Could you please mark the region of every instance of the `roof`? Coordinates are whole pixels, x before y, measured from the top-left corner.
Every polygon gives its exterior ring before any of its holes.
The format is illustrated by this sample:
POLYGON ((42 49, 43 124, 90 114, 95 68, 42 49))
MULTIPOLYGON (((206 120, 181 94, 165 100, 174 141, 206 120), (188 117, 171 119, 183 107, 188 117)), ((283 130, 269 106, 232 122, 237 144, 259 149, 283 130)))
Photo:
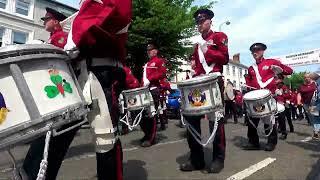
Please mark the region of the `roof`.
POLYGON ((243 68, 249 69, 248 68, 246 65, 242 64, 238 61, 234 61, 231 59, 230 58, 229 63, 243 68))
POLYGON ((73 10, 76 11, 80 10, 79 9, 75 7, 69 5, 55 0, 46 0, 46 1, 60 5, 73 10))

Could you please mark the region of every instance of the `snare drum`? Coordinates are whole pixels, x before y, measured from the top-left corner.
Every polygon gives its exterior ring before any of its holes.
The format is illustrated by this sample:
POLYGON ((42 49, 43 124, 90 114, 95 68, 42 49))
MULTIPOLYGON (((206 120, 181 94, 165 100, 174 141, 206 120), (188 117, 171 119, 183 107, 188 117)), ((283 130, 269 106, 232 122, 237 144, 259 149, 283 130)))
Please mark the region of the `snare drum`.
POLYGON ((2 95, 5 106, 6 114, 0 124, 0 150, 9 146, 13 146, 19 143, 25 143, 30 141, 37 137, 45 134, 48 130, 57 129, 66 124, 83 118, 86 115, 87 111, 82 93, 72 69, 68 61, 68 57, 64 51, 51 45, 38 44, 29 45, 16 45, 0 48, 0 91, 2 95))
POLYGON ((270 116, 273 114, 275 114, 277 111, 277 104, 275 100, 275 99, 272 98, 272 95, 270 91, 266 89, 263 89, 259 90, 254 90, 247 93, 243 97, 247 112, 250 117, 259 118, 270 116))
POLYGON ((140 87, 142 88, 137 88, 129 90, 126 90, 122 91, 122 94, 124 98, 124 103, 125 107, 128 111, 132 111, 137 110, 144 108, 149 108, 153 103, 152 95, 151 94, 148 87, 140 87))
POLYGON ((187 116, 198 115, 202 115, 214 112, 219 110, 219 111, 223 109, 223 105, 222 101, 221 94, 218 83, 218 75, 214 74, 206 75, 186 80, 182 81, 177 84, 179 89, 181 90, 181 104, 182 114, 187 116))

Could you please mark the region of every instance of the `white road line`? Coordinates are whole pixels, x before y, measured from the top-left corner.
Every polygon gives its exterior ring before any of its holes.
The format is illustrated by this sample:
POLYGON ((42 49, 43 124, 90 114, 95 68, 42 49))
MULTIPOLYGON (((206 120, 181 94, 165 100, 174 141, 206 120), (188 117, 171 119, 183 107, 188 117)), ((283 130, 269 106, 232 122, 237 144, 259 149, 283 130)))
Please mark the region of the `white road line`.
POLYGON ((260 163, 255 164, 244 170, 233 175, 226 179, 229 180, 241 180, 247 177, 248 177, 261 169, 267 166, 276 160, 276 158, 271 158, 269 157, 264 160, 259 162, 260 163))
POLYGON ((302 140, 299 141, 303 142, 307 142, 312 140, 312 137, 308 137, 302 140))

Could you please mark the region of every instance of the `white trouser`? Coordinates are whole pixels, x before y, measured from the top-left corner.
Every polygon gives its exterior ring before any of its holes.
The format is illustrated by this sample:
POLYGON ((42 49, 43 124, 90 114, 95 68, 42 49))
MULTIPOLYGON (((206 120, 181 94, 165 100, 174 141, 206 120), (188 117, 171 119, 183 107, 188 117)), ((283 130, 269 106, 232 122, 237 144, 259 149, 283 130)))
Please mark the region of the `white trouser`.
POLYGON ((112 149, 117 137, 115 135, 116 128, 114 128, 110 114, 106 98, 102 87, 96 76, 95 76, 93 72, 88 72, 86 62, 85 60, 80 62, 80 66, 81 72, 78 79, 81 87, 83 91, 83 94, 88 104, 91 105, 90 111, 87 116, 89 122, 91 127, 92 137, 93 135, 93 141, 95 145, 96 152, 101 153, 107 152, 112 149))

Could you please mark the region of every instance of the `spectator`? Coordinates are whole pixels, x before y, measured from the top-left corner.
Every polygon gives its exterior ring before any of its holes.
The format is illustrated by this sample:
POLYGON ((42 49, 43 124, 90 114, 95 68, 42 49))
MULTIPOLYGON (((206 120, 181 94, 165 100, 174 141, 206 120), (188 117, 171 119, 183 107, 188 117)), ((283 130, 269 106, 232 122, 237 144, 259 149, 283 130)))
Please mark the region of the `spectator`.
POLYGON ((236 106, 237 113, 238 117, 242 117, 243 115, 243 97, 242 93, 238 90, 236 90, 235 102, 236 106))

